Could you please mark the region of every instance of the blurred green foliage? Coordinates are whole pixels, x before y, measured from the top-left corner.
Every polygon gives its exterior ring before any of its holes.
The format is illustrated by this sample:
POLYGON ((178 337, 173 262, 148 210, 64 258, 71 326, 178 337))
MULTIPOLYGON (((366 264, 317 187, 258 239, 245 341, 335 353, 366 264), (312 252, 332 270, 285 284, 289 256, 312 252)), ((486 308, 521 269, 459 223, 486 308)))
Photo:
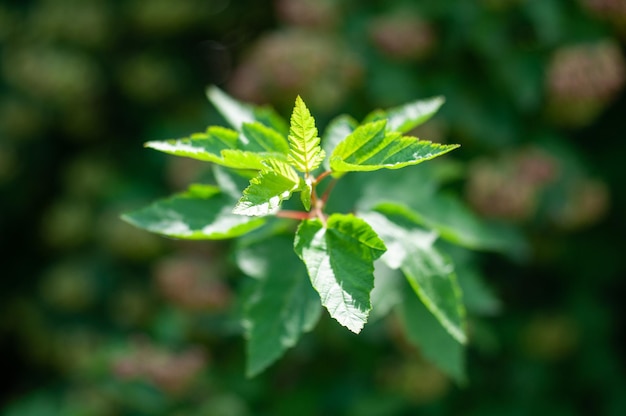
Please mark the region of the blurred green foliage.
MULTIPOLYGON (((429 415, 626 414, 624 275, 625 195, 623 159, 624 145, 626 11, 621 0, 358 1, 354 0, 199 1, 8 0, 0 4, 0 238, 2 254, 0 305, 0 355, 3 369, 1 406, 5 415, 226 415, 325 414, 358 415, 424 414, 429 415), (296 94, 303 95, 322 128, 331 116, 344 111, 362 118, 371 108, 388 107, 424 97, 444 95, 447 101, 440 115, 414 133, 427 139, 463 144, 454 156, 456 162, 436 169, 452 195, 463 197, 484 219, 518 227, 531 246, 527 255, 511 258, 488 254, 470 256, 460 249, 453 260, 487 281, 468 278, 463 289, 467 299, 483 299, 474 304, 468 360, 468 385, 460 388, 428 363, 403 337, 395 318, 377 320, 358 337, 352 337, 327 318, 272 370, 254 380, 243 379, 243 351, 234 290, 245 289, 246 282, 230 257, 228 244, 179 242, 161 239, 119 221, 119 214, 211 176, 201 164, 143 150, 142 142, 183 136, 203 125, 224 123, 204 99, 203 90, 210 83, 221 85, 242 100, 271 104, 286 116, 296 94)), ((425 172, 416 166, 413 187, 405 196, 428 206, 425 172)))

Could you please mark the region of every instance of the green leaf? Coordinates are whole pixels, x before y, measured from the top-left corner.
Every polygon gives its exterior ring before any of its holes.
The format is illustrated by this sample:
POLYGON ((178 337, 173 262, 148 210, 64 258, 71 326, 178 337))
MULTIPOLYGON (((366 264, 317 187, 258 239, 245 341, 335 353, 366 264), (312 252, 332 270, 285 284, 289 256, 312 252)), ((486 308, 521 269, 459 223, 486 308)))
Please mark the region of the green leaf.
POLYGON ((379 259, 374 263, 375 267, 375 271, 374 288, 370 294, 370 298, 372 306, 371 312, 368 318, 369 322, 373 322, 386 316, 402 299, 401 289, 403 286, 403 277, 400 272, 389 267, 379 259))
POLYGON ((312 284, 319 294, 322 302, 334 319, 355 333, 359 333, 366 322, 371 309, 370 296, 374 283, 374 267, 373 262, 385 252, 386 248, 384 244, 368 224, 352 215, 334 214, 329 217, 325 226, 319 219, 304 220, 298 228, 294 245, 295 251, 305 264, 312 284))
POLYGON ((448 332, 460 343, 465 343, 467 339, 465 332, 465 308, 462 302, 461 290, 457 282, 453 264, 433 246, 437 235, 431 232, 426 232, 404 215, 404 211, 399 207, 397 211, 393 212, 389 209, 384 213, 373 211, 361 215, 382 238, 389 250, 382 258, 391 268, 400 268, 418 296, 424 304, 439 321, 448 332))
POLYGON ((221 164, 221 152, 226 149, 236 149, 239 135, 236 131, 216 126, 212 126, 207 129, 205 133, 195 133, 186 138, 162 141, 148 141, 144 146, 170 154, 178 156, 188 157, 199 160, 213 162, 221 164))
POLYGON ((402 293, 403 300, 399 305, 399 313, 409 341, 420 349, 422 355, 462 385, 466 382, 464 347, 451 337, 424 305, 407 287, 402 293))
POLYGON ((253 110, 255 120, 264 125, 271 128, 280 133, 282 137, 286 138, 288 134, 289 130, 289 126, 283 117, 276 112, 273 108, 266 106, 257 107, 255 106, 253 110))
MULTIPOLYGON (((482 221, 455 195, 438 193, 433 193, 432 195, 413 204, 412 208, 404 207, 397 204, 391 204, 391 211, 402 210, 404 215, 414 222, 425 226, 436 231, 442 239, 460 246, 477 250, 491 250, 518 256, 525 256, 528 250, 522 238, 513 227, 482 221)), ((378 211, 386 211, 385 202, 377 206, 378 211)))
POLYGON ((380 120, 360 126, 340 143, 336 147, 330 158, 330 165, 333 172, 341 173, 352 171, 372 171, 384 168, 389 169, 398 169, 403 167, 420 163, 442 155, 460 146, 458 145, 444 145, 421 140, 410 136, 403 136, 399 133, 386 131, 387 120, 380 120))
POLYGON ((312 184, 308 181, 303 179, 301 182, 300 188, 301 192, 301 201, 306 211, 308 211, 311 209, 312 197, 312 191, 313 193, 312 184))
POLYGON ((482 315, 493 316, 498 314, 502 308, 501 302, 494 293, 492 289, 487 285, 478 265, 476 264, 475 257, 471 251, 460 247, 452 246, 448 246, 445 251, 453 260, 456 267, 458 281, 462 290, 464 303, 468 312, 477 315, 482 315))
POLYGON ((253 132, 252 139, 248 139, 246 144, 242 143, 243 136, 233 130, 215 126, 209 127, 205 133, 196 133, 186 138, 162 141, 152 141, 145 143, 146 147, 161 151, 169 154, 211 162, 224 166, 237 169, 254 169, 258 170, 263 168, 262 161, 269 159, 287 160, 287 152, 286 141, 276 132, 268 128, 254 124, 250 124, 249 130, 253 132), (273 151, 260 151, 273 145, 277 148, 273 151))
POLYGON ((275 160, 264 161, 264 169, 260 172, 258 176, 252 179, 249 186, 244 191, 242 197, 234 208, 233 213, 241 215, 254 216, 262 216, 272 214, 278 211, 283 200, 289 199, 292 193, 300 188, 300 178, 295 170, 289 164, 275 160))
POLYGON ((229 168, 238 169, 260 170, 264 169, 265 166, 264 162, 273 160, 286 162, 286 157, 283 155, 275 153, 270 154, 266 153, 256 153, 248 151, 236 150, 227 149, 222 151, 222 159, 217 163, 229 168))
MULTIPOLYGON (((348 115, 341 115, 332 120, 327 127, 324 132, 322 143, 323 150, 325 151, 326 155, 331 155, 336 146, 349 135, 358 127, 358 122, 348 115)), ((326 157, 323 163, 325 169, 330 170, 330 161, 328 157, 326 157)))
POLYGON ((244 190, 249 184, 250 179, 255 175, 245 175, 246 173, 250 173, 250 171, 245 171, 228 169, 216 164, 212 166, 212 172, 218 187, 224 193, 232 197, 235 201, 240 198, 244 190))
POLYGON ((290 131, 289 136, 290 148, 289 159, 297 170, 308 173, 316 169, 324 159, 325 155, 324 151, 320 148, 320 139, 317 135, 317 129, 315 126, 315 121, 302 99, 298 95, 291 118, 290 131))
POLYGON ((465 308, 462 302, 461 290, 454 273, 454 267, 450 260, 440 254, 433 246, 413 249, 403 264, 402 270, 412 287, 424 304, 435 316, 447 331, 460 343, 467 343, 467 338, 465 331, 466 324, 465 313, 465 308))
POLYGON ((228 195, 221 193, 218 188, 208 185, 193 185, 185 192, 177 194, 169 198, 160 200, 144 208, 123 215, 122 219, 140 228, 169 237, 184 239, 225 239, 239 236, 259 227, 264 223, 264 219, 256 219, 234 215, 231 211, 235 201, 228 195))
POLYGON ((310 284, 305 267, 292 251, 292 239, 285 236, 275 236, 270 239, 262 241, 247 247, 240 247, 237 252, 237 262, 241 269, 255 278, 253 289, 244 300, 244 316, 243 324, 245 329, 247 358, 246 371, 249 377, 255 376, 283 355, 287 349, 295 345, 303 333, 312 330, 318 321, 322 310, 317 294, 310 284))
POLYGON ((376 110, 368 115, 363 122, 363 124, 384 119, 388 120, 386 128, 388 132, 395 132, 406 133, 429 120, 439 109, 443 105, 445 101, 444 97, 439 96, 428 99, 419 100, 386 110, 376 110))
POLYGON ((277 153, 288 154, 289 150, 289 145, 286 139, 279 133, 277 131, 258 122, 252 123, 244 123, 242 129, 244 136, 248 142, 242 146, 242 150, 265 153, 277 153))

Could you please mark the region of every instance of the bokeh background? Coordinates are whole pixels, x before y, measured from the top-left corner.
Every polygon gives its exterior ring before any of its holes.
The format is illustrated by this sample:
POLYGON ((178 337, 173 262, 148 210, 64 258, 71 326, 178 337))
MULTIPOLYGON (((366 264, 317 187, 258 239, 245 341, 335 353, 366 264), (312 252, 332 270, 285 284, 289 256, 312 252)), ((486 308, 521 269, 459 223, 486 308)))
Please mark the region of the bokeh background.
POLYGON ((88 415, 455 415, 625 415, 626 254, 626 135, 626 0, 389 0, 385 1, 329 0, 5 0, 0 3, 0 203, 0 413, 7 416, 88 415), (458 178, 449 185, 480 216, 516 226, 528 242, 529 254, 521 259, 481 253, 479 264, 494 300, 473 328, 482 341, 468 349, 468 385, 458 386, 425 361, 399 335, 393 320, 380 322, 357 338, 327 319, 282 360, 256 379, 244 378, 244 352, 234 290, 242 277, 230 257, 229 243, 170 241, 133 228, 119 220, 119 214, 178 190, 205 174, 205 165, 143 149, 143 141, 184 136, 223 121, 205 99, 204 88, 215 83, 242 100, 271 104, 287 117, 296 94, 303 96, 322 128, 333 116, 345 111, 361 119, 370 110, 441 94, 448 100, 438 115, 415 134, 427 139, 463 145, 448 157, 455 161, 458 178))

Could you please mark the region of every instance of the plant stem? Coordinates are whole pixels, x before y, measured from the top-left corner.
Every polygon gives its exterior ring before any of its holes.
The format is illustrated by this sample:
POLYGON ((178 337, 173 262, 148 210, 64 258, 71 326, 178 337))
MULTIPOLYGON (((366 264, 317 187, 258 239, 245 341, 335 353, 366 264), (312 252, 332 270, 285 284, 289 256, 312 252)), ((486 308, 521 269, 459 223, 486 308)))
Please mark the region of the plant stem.
POLYGON ((318 183, 326 177, 330 175, 332 172, 329 170, 322 173, 316 178, 315 177, 315 182, 318 183))
POLYGON ((302 211, 285 210, 281 210, 276 213, 276 217, 300 220, 304 220, 310 218, 310 214, 308 212, 302 211))
POLYGON ((317 178, 312 178, 311 185, 312 190, 311 195, 311 202, 312 208, 311 213, 311 217, 316 217, 320 219, 325 227, 326 223, 326 218, 323 212, 324 201, 318 198, 317 193, 317 185, 321 177, 323 177, 324 173, 317 178))
POLYGON ((324 193, 321 198, 324 203, 326 203, 329 197, 329 196, 337 182, 337 179, 333 179, 329 184, 326 189, 324 193))

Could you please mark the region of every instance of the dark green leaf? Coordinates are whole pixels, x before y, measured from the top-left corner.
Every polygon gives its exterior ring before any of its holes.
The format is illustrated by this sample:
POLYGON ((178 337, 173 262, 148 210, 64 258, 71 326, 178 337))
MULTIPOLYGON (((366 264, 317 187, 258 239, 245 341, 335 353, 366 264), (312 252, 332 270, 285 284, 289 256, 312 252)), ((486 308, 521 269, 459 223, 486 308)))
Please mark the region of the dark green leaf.
POLYGON ((145 208, 122 215, 122 219, 140 228, 170 237, 185 239, 222 239, 236 237, 246 233, 264 224, 264 219, 256 219, 232 214, 232 208, 236 201, 228 195, 221 193, 217 187, 206 185, 192 185, 187 191, 156 202, 145 208))
POLYGON ((399 206, 396 212, 391 211, 391 204, 388 204, 386 213, 372 211, 361 215, 381 237, 390 250, 381 258, 392 268, 401 268, 415 292, 426 306, 453 337, 462 343, 466 343, 465 326, 465 310, 461 296, 461 291, 454 273, 454 267, 450 260, 441 255, 433 245, 436 238, 436 234, 424 230, 404 215, 404 211, 399 206))
POLYGON ((460 247, 448 245, 446 252, 453 259, 455 266, 459 284, 462 290, 464 303, 468 312, 478 315, 485 315, 492 316, 498 314, 502 307, 501 302, 487 284, 478 266, 475 261, 475 257, 471 251, 460 247))
MULTIPOLYGON (((482 221, 474 214, 454 195, 437 193, 414 204, 413 208, 401 207, 396 204, 392 204, 392 211, 402 210, 404 215, 413 221, 436 231, 444 239, 455 244, 472 249, 485 250, 491 250, 521 256, 527 251, 523 239, 512 228, 489 223, 482 221)), ((382 212, 386 211, 385 202, 377 206, 377 210, 382 212)))
POLYGON ((399 310, 409 341, 418 347, 425 358, 433 363, 458 382, 462 384, 466 382, 464 347, 451 337, 424 305, 404 284, 403 299, 399 306, 399 310))
POLYGON ((370 298, 372 306, 371 312, 368 318, 369 322, 373 322, 386 316, 396 304, 402 301, 401 289, 403 286, 403 278, 400 272, 389 267, 381 260, 375 261, 375 271, 374 288, 370 294, 370 298))
POLYGON ((451 335, 460 343, 467 343, 467 338, 465 331, 465 308, 462 302, 461 290, 454 273, 454 267, 452 263, 438 252, 433 246, 428 247, 415 247, 402 265, 402 270, 412 287, 424 304, 435 316, 451 335))
POLYGON ((373 262, 386 251, 384 244, 367 223, 351 215, 334 214, 328 218, 326 226, 318 219, 305 220, 299 225, 294 246, 297 254, 305 262, 313 287, 319 292, 322 303, 328 310, 331 316, 341 324, 356 333, 360 332, 367 319, 371 307, 370 294, 374 283, 373 262))
POLYGON ((247 375, 251 377, 259 373, 283 355, 286 350, 296 344, 302 333, 312 330, 321 315, 321 307, 318 296, 309 281, 305 267, 292 252, 292 239, 284 236, 276 236, 247 247, 240 248, 237 253, 237 262, 242 269, 256 278, 252 291, 244 301, 244 325, 247 342, 247 375))

